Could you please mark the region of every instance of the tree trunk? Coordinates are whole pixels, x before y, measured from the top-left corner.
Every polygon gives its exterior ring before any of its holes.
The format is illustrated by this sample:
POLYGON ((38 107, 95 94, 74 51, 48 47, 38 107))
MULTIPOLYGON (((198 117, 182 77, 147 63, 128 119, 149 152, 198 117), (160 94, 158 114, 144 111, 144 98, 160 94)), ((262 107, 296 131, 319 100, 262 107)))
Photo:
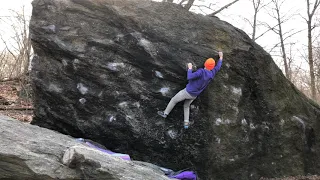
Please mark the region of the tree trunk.
POLYGON ((312 29, 313 31, 312 22, 312 18, 320 4, 320 1, 318 0, 317 0, 313 3, 313 7, 310 12, 310 7, 311 5, 310 0, 307 0, 307 7, 308 19, 305 21, 307 21, 308 31, 308 60, 310 71, 310 75, 311 91, 312 99, 316 100, 316 92, 315 77, 314 62, 313 58, 312 36, 312 29))
POLYGON ((195 0, 188 0, 187 4, 184 6, 185 9, 190 10, 190 9, 192 6, 195 0))
POLYGON ((307 20, 308 28, 308 61, 310 70, 309 74, 310 72, 311 89, 311 91, 312 99, 316 100, 316 95, 315 82, 314 65, 312 50, 312 31, 311 22, 311 18, 309 18, 308 22, 307 20))
POLYGON ((252 40, 255 41, 256 27, 257 16, 257 12, 255 11, 253 25, 253 31, 252 36, 252 40))
POLYGON ((274 2, 276 7, 277 17, 278 26, 279 30, 280 43, 281 45, 282 55, 285 71, 285 75, 289 81, 291 79, 290 75, 289 68, 287 60, 285 48, 283 35, 282 30, 281 22, 280 11, 278 4, 277 3, 279 2, 274 2))
POLYGON ((253 28, 252 36, 252 40, 255 41, 256 32, 257 20, 257 16, 259 9, 260 4, 260 0, 258 0, 257 4, 256 5, 255 0, 252 0, 253 5, 254 9, 254 15, 253 24, 252 28, 253 28))

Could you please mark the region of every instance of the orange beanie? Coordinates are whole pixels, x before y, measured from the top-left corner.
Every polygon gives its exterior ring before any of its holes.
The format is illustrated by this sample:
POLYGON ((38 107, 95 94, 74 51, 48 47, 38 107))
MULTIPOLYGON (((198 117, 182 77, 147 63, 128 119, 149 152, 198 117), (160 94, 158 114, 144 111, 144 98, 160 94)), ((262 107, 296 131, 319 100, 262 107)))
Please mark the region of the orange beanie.
POLYGON ((206 60, 204 64, 205 68, 209 70, 212 70, 215 66, 215 60, 212 58, 210 58, 206 60))

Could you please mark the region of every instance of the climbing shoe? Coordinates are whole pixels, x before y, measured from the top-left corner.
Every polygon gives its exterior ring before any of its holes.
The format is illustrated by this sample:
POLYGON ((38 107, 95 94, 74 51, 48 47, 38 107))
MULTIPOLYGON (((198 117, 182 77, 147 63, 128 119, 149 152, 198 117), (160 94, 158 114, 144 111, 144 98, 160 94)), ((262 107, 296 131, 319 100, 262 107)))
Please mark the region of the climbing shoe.
POLYGON ((189 128, 189 121, 188 120, 184 120, 184 128, 187 129, 189 128))
POLYGON ((164 118, 168 117, 166 116, 168 115, 163 112, 163 111, 159 111, 157 112, 158 114, 159 115, 164 118))

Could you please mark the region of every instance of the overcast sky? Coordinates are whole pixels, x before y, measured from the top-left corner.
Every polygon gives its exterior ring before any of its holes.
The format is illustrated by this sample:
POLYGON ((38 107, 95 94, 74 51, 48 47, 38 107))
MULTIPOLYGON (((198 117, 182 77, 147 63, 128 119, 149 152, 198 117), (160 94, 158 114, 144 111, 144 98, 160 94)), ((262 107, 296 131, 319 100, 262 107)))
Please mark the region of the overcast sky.
POLYGON ((21 9, 22 6, 25 6, 29 11, 30 13, 31 8, 31 4, 32 0, 2 0, 1 2, 0 11, 0 15, 2 16, 6 15, 10 15, 9 11, 7 10, 14 9, 21 9))
MULTIPOLYGON (((1 1, 0 12, 0 31, 1 37, 5 39, 6 41, 12 37, 13 35, 12 28, 10 27, 13 21, 11 21, 11 19, 14 13, 13 12, 13 11, 21 13, 23 8, 25 9, 25 14, 30 17, 32 9, 32 8, 31 4, 32 0, 3 0, 1 1)), ((0 51, 5 47, 1 39, 0 44, 0 51)))
MULTIPOLYGON (((306 4, 305 0, 287 0, 283 7, 282 11, 288 14, 297 14, 283 25, 284 32, 292 32, 302 30, 302 32, 290 38, 290 43, 297 43, 293 47, 293 52, 295 52, 297 57, 302 53, 302 49, 306 48, 307 40, 306 28, 306 24, 302 17, 302 16, 306 17, 306 4)), ((248 0, 240 0, 235 4, 231 6, 227 9, 218 14, 219 18, 243 30, 249 34, 252 32, 252 27, 251 29, 250 24, 245 22, 245 18, 252 20, 253 18, 253 10, 252 3, 248 0)), ((31 14, 31 4, 32 0, 3 0, 1 4, 0 11, 0 16, 9 16, 13 14, 10 13, 10 9, 21 10, 21 7, 24 6, 27 14, 31 14)), ((276 44, 279 40, 278 36, 274 33, 270 31, 265 35, 256 41, 259 44, 263 47, 268 51, 276 44)), ((217 1, 209 0, 198 0, 195 5, 204 5, 209 6, 209 2, 217 2, 216 4, 212 4, 212 9, 216 10, 220 7, 234 0, 221 0, 217 1)), ((270 8, 266 10, 262 10, 258 15, 258 20, 266 22, 271 25, 275 25, 276 23, 266 12, 272 12, 270 8)), ((193 7, 193 11, 195 11, 198 13, 209 13, 212 11, 203 7, 201 11, 199 8, 193 7)), ((0 32, 2 35, 6 33, 7 26, 0 22, 0 32)), ((261 25, 257 31, 257 36, 267 29, 261 25)), ((276 51, 271 52, 272 55, 278 55, 280 51, 280 47, 274 50, 276 51)), ((275 56, 274 56, 277 63, 280 63, 275 56)), ((301 58, 300 56, 295 58, 301 58)))
MULTIPOLYGON (((305 21, 302 17, 306 17, 306 4, 305 0, 286 0, 282 6, 280 10, 283 14, 287 14, 287 18, 290 15, 294 15, 286 22, 282 26, 283 32, 286 33, 285 37, 289 34, 291 34, 297 31, 302 31, 286 41, 287 44, 294 43, 292 46, 292 51, 294 58, 299 61, 293 65, 299 66, 302 64, 306 64, 305 61, 301 55, 304 55, 307 43, 307 26, 305 21)), ((254 11, 253 6, 251 1, 247 0, 241 0, 236 3, 220 13, 217 16, 221 19, 228 22, 237 27, 243 30, 251 37, 252 29, 250 25, 245 19, 253 20, 254 11)), ((280 42, 278 35, 271 31, 270 31, 260 38, 255 41, 265 49, 265 50, 271 54, 278 65, 282 65, 281 53, 280 48, 275 48, 270 52, 274 45, 280 42)), ((273 4, 269 4, 268 8, 260 10, 257 19, 264 22, 265 22, 272 26, 276 25, 277 23, 269 14, 272 10, 273 4)), ((213 6, 215 10, 224 5, 234 0, 226 0, 224 1, 216 1, 219 2, 216 6, 213 6)), ((256 33, 256 37, 268 29, 264 26, 259 26, 256 33)), ((208 5, 207 0, 202 2, 202 4, 208 5)), ((200 5, 201 2, 197 1, 200 5)), ((289 46, 286 47, 289 49, 289 46)))

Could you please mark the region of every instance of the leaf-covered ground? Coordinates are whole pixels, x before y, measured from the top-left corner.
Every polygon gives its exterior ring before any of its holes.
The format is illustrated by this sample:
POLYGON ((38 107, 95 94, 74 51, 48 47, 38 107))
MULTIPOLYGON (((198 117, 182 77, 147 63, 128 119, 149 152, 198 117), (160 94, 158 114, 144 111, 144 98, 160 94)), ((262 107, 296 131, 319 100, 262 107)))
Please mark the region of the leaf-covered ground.
POLYGON ((31 97, 31 93, 25 91, 27 85, 23 85, 18 81, 7 81, 5 82, 0 82, 0 114, 2 114, 24 122, 29 122, 32 120, 33 112, 33 107, 31 97))

